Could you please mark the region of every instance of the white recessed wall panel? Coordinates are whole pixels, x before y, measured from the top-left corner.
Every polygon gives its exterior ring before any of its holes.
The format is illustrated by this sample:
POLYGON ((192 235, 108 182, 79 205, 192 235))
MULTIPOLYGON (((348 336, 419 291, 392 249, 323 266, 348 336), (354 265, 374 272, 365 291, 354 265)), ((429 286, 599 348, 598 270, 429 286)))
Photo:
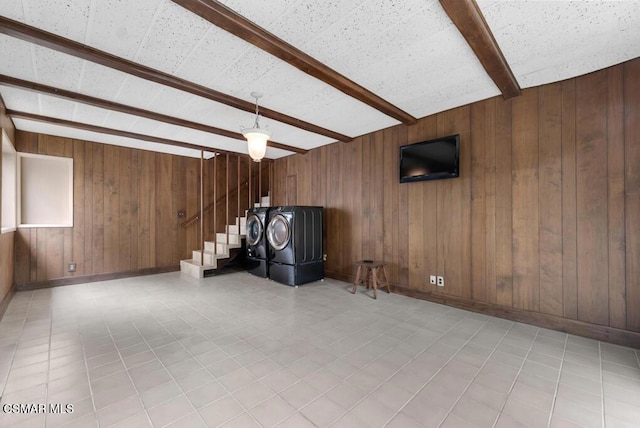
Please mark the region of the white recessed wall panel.
POLYGON ((519 1, 500 2, 480 0, 479 4, 485 18, 521 86, 530 87, 578 76, 640 56, 640 1, 579 1, 557 2, 519 1))
POLYGON ((19 223, 18 227, 73 227, 73 159, 65 157, 51 156, 29 153, 18 153, 19 183, 19 223))

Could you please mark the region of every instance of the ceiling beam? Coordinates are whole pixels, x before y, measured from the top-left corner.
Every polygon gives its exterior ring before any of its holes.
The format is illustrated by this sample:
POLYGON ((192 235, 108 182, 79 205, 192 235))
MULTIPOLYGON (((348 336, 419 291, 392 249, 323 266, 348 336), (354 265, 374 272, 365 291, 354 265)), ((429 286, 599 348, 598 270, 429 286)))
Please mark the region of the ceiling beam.
MULTIPOLYGON (((12 77, 0 74, 0 85, 22 89, 33 92, 39 93, 114 111, 142 117, 153 120, 178 126, 185 127, 242 141, 247 141, 242 134, 219 128, 143 109, 106 100, 70 91, 12 77)), ((302 154, 309 152, 307 150, 283 144, 273 141, 269 141, 267 146, 302 154)))
POLYGON ((344 93, 405 124, 412 124, 416 122, 416 118, 372 92, 361 86, 307 54, 250 21, 218 1, 214 0, 171 0, 215 25, 297 68, 305 73, 330 85, 344 93))
POLYGON ((475 0, 440 0, 441 5, 474 52, 488 74, 500 90, 505 100, 521 95, 521 89, 506 60, 475 0))
MULTIPOLYGON (((157 83, 164 85, 245 111, 255 114, 255 104, 223 93, 212 89, 119 57, 91 47, 7 18, 0 16, 0 33, 102 65, 111 68, 157 83)), ((261 107, 260 112, 262 116, 320 135, 343 142, 351 142, 353 138, 304 121, 267 108, 261 107)))
POLYGON ((78 122, 68 120, 8 109, 5 113, 11 117, 52 124, 83 130, 123 137, 130 138, 162 144, 191 149, 217 153, 230 154, 242 156, 249 156, 244 154, 216 149, 218 148, 198 145, 142 134, 78 122))

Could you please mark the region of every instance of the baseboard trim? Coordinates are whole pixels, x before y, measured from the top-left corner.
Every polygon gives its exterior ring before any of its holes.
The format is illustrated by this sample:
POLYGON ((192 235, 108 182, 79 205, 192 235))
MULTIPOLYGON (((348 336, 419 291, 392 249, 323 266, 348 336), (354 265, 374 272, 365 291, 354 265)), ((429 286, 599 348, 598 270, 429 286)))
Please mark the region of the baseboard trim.
POLYGON ((147 268, 135 270, 110 273, 88 275, 60 278, 42 281, 23 283, 17 284, 16 291, 25 291, 49 288, 61 286, 102 281, 132 277, 149 275, 172 272, 181 270, 179 266, 169 266, 165 267, 161 267, 147 268))
POLYGON ((1 321, 12 299, 16 292, 16 285, 17 284, 13 283, 9 290, 0 303, 0 321, 1 321))
MULTIPOLYGON (((602 341, 634 348, 640 349, 640 332, 636 332, 564 318, 556 316, 497 305, 449 295, 422 290, 413 289, 393 284, 390 284, 391 291, 395 293, 474 312, 554 330, 602 341)), ((354 281, 353 276, 330 272, 325 272, 325 276, 350 283, 354 281)))

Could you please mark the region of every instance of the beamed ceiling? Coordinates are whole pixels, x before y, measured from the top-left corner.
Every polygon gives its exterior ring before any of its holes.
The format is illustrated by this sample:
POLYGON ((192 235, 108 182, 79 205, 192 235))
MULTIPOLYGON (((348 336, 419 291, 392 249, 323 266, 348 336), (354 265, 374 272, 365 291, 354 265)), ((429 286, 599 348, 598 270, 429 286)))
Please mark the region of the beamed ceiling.
POLYGON ((247 152, 240 128, 253 125, 253 91, 261 91, 261 124, 273 133, 266 158, 278 158, 337 141, 347 142, 361 135, 402 123, 412 124, 417 118, 498 95, 508 98, 518 97, 521 89, 571 78, 629 60, 640 56, 640 1, 403 0, 249 0, 14 0, 0 2, 0 93, 17 129, 188 156, 199 157, 201 148, 209 158, 214 152, 247 152))

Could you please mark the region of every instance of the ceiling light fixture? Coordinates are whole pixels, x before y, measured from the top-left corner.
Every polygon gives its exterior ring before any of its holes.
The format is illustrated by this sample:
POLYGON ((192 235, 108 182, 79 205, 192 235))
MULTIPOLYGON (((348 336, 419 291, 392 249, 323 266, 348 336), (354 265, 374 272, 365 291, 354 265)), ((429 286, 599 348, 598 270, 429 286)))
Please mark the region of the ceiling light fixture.
POLYGON ((248 145, 248 151, 250 156, 255 162, 259 162, 265 155, 267 142, 270 137, 270 133, 266 130, 259 128, 259 113, 258 100, 262 97, 262 93, 257 92, 253 92, 250 94, 256 101, 256 115, 254 124, 252 128, 242 128, 242 134, 247 139, 248 145))

